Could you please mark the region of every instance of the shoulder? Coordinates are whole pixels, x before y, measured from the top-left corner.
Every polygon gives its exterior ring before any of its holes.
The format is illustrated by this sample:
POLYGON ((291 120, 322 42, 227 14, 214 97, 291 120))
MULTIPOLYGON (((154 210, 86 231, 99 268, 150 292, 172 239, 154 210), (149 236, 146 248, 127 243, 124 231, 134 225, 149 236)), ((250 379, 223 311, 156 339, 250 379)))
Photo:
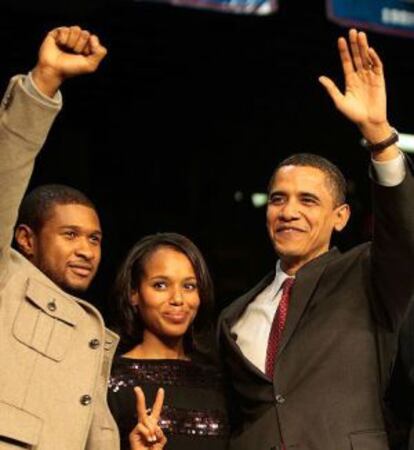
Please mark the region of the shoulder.
POLYGON ((221 325, 223 320, 230 317, 252 299, 268 285, 271 283, 275 275, 274 269, 265 276, 248 291, 240 296, 223 309, 219 316, 218 324, 221 325))

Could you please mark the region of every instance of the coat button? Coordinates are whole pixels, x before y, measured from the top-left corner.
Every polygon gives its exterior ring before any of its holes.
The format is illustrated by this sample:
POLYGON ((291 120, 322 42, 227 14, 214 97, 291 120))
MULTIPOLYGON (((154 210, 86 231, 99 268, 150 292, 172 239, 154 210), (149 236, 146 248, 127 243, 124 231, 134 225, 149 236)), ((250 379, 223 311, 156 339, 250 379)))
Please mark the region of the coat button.
POLYGON ((89 343, 89 347, 92 349, 96 349, 100 346, 100 342, 99 340, 95 338, 96 339, 92 339, 89 343))
POLYGON ((280 394, 277 394, 275 397, 275 399, 278 404, 282 404, 285 403, 286 399, 280 394))
POLYGON ((54 299, 50 301, 47 305, 48 310, 52 312, 55 312, 57 308, 57 306, 54 299))
POLYGON ((92 397, 91 396, 86 394, 87 395, 83 395, 80 399, 80 403, 85 406, 90 405, 92 401, 92 397))

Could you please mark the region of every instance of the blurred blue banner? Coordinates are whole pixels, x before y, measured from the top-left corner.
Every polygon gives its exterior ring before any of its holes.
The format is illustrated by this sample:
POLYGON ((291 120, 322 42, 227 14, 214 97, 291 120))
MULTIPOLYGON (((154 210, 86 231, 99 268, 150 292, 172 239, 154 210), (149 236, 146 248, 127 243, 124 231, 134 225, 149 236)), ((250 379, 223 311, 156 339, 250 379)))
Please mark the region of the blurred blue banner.
MULTIPOLYGON (((199 8, 219 11, 239 14, 254 15, 268 15, 277 11, 279 0, 148 0, 156 2, 167 3, 176 6, 181 6, 195 8, 199 8)), ((134 0, 138 2, 142 0, 134 0)))
POLYGON ((414 0, 327 0, 327 4, 328 18, 335 22, 348 27, 353 26, 380 32, 395 34, 402 36, 414 37, 414 0))

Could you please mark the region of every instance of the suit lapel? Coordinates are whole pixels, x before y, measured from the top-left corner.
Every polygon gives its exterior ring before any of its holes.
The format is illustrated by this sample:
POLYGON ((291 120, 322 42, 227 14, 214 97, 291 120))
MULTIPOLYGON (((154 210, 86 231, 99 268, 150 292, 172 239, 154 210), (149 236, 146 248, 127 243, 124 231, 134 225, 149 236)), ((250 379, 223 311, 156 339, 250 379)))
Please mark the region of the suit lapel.
POLYGON ((266 287, 271 283, 276 273, 272 271, 265 276, 262 280, 249 291, 231 304, 223 311, 222 319, 227 321, 229 328, 231 328, 242 314, 249 303, 266 287))
POLYGON ((295 283, 293 287, 289 305, 289 310, 284 331, 277 355, 275 359, 277 364, 279 356, 283 351, 291 338, 309 302, 328 263, 340 253, 336 248, 332 248, 330 251, 324 254, 307 264, 297 272, 295 283))
POLYGON ((231 348, 233 352, 233 355, 242 360, 245 367, 251 372, 262 379, 270 382, 269 378, 259 369, 244 355, 236 341, 232 335, 231 330, 227 321, 228 320, 223 320, 223 331, 224 337, 227 341, 228 344, 231 348))
POLYGON ((233 351, 236 357, 240 358, 244 363, 245 367, 257 376, 258 376, 262 379, 270 382, 267 376, 245 357, 233 336, 232 337, 231 328, 242 314, 249 303, 266 287, 271 283, 276 273, 272 271, 256 285, 256 286, 234 302, 223 312, 222 321, 222 329, 224 338, 233 351))
MULTIPOLYGON (((328 263, 340 253, 336 248, 332 248, 330 251, 310 262, 298 271, 290 299, 288 316, 277 356, 275 359, 277 365, 278 357, 285 349, 295 330, 323 274, 328 263)), ((246 367, 256 375, 271 382, 271 380, 247 359, 244 355, 231 334, 231 328, 244 311, 247 306, 262 290, 272 282, 275 274, 274 271, 270 273, 252 289, 233 303, 223 312, 222 321, 223 335, 226 340, 237 356, 243 360, 246 367)))

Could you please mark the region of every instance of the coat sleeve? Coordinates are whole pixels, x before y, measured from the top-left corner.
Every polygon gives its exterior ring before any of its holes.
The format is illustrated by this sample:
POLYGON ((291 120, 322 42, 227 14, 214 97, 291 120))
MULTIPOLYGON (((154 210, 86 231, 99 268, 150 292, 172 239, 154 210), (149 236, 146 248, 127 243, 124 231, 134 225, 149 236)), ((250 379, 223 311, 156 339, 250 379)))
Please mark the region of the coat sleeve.
POLYGON ((371 279, 375 301, 380 303, 384 306, 393 329, 397 328, 401 322, 414 295, 414 181, 412 163, 406 158, 406 174, 404 180, 396 186, 390 187, 385 187, 375 183, 373 187, 373 210, 374 214, 373 233, 373 241, 371 249, 371 279))
POLYGON ((0 108, 0 286, 7 277, 7 270, 13 231, 19 206, 29 181, 33 169, 34 159, 41 148, 54 119, 60 108, 60 103, 48 104, 29 91, 24 84, 25 76, 15 76, 10 82, 2 101, 0 108))

